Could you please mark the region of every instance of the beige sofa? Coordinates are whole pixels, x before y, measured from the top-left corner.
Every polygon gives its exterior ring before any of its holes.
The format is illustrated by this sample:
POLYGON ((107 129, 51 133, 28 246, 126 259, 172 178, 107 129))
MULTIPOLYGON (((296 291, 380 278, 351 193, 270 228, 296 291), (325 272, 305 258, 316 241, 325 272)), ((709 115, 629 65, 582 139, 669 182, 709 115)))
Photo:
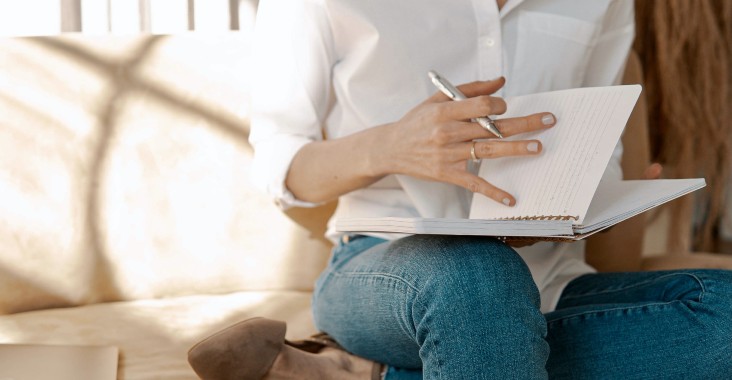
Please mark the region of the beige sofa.
MULTIPOLYGON (((284 214, 248 182, 252 149, 247 143, 249 41, 246 33, 210 35, 196 34, 169 36, 104 37, 76 36, 0 39, 0 166, 0 343, 111 345, 120 347, 119 379, 195 379, 186 361, 186 349, 205 336, 243 318, 262 316, 288 321, 288 338, 303 337, 315 332, 309 307, 312 285, 328 258, 330 246, 322 237, 333 204, 316 209, 293 209, 284 214)), ((620 225, 588 244, 594 253, 587 259, 602 270, 640 270, 644 215, 620 225)), ((647 164, 648 151, 642 103, 625 133, 624 171, 629 178, 638 178, 647 164)), ((638 62, 631 61, 626 77, 628 83, 639 82, 638 62)), ((685 261, 671 266, 688 266, 685 261)))
POLYGON ((171 37, 103 37, 75 36, 5 39, 0 42, 0 170, 0 343, 112 345, 120 348, 119 379, 196 379, 186 360, 186 350, 202 337, 239 320, 254 316, 266 316, 289 322, 289 337, 302 337, 315 332, 309 307, 312 284, 328 258, 330 245, 321 238, 324 214, 316 210, 294 210, 287 216, 249 184, 249 164, 252 152, 247 140, 249 39, 244 33, 215 35, 190 34, 171 37), (313 232, 292 221, 299 218, 315 225, 313 232))

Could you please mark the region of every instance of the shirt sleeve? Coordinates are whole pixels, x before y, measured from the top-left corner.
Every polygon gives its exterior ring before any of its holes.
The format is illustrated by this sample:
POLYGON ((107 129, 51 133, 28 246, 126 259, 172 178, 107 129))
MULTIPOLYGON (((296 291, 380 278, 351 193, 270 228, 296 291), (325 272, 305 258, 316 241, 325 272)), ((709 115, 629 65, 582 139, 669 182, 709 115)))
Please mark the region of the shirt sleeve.
POLYGON ((253 48, 252 77, 252 111, 250 141, 254 149, 254 157, 252 165, 252 178, 255 184, 274 198, 277 204, 284 208, 292 206, 312 207, 317 204, 297 200, 286 187, 285 182, 290 165, 295 155, 305 144, 322 139, 322 127, 327 113, 331 95, 330 74, 334 62, 333 41, 329 20, 322 0, 263 0, 259 3, 253 48))
MULTIPOLYGON (((603 21, 602 28, 590 57, 587 73, 582 87, 589 87, 615 85, 621 84, 626 62, 635 36, 634 9, 633 0, 615 0, 609 6, 603 21)), ((618 180, 622 179, 621 159, 623 150, 622 143, 619 141, 614 151, 602 179, 613 179, 618 180)))

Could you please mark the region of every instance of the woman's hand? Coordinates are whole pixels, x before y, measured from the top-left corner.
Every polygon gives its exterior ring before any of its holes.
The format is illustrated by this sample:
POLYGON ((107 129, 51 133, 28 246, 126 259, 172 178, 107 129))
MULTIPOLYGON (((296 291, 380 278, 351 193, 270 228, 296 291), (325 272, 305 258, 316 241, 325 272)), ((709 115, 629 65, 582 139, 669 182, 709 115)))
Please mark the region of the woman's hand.
MULTIPOLYGON (((371 128, 339 138, 308 143, 299 150, 293 159, 286 178, 286 186, 298 200, 310 202, 322 202, 334 199, 349 192, 367 187, 388 174, 403 174, 420 178, 456 184, 510 206, 516 205, 514 197, 483 179, 467 171, 466 161, 471 159, 471 149, 474 145, 476 158, 485 159, 509 156, 538 155, 543 147, 538 140, 509 141, 487 140, 495 137, 489 132, 470 120, 481 116, 503 114, 506 110, 506 102, 501 98, 490 96, 504 85, 505 79, 469 83, 458 87, 469 99, 455 102, 439 92, 417 106, 396 122, 371 128)), ((495 120, 498 128, 505 137, 552 127, 556 121, 551 113, 542 113, 521 117, 495 120)))
POLYGON ((663 169, 662 165, 658 163, 653 163, 647 167, 643 174, 642 179, 650 180, 659 179, 661 176, 663 169))
MULTIPOLYGON (((474 82, 458 87, 469 98, 461 101, 452 101, 440 91, 407 113, 400 121, 379 127, 383 139, 374 155, 375 176, 390 174, 403 174, 425 179, 451 183, 484 195, 508 206, 515 206, 515 198, 510 194, 496 187, 484 179, 467 171, 466 161, 471 159, 471 148, 479 160, 510 156, 527 156, 540 154, 543 145, 537 140, 504 141, 496 140, 482 141, 495 136, 470 119, 490 115, 499 115, 506 112, 506 103, 502 98, 490 96, 505 84, 504 77, 495 80, 474 82)), ((496 125, 505 137, 552 127, 555 123, 555 117, 550 113, 541 113, 528 116, 495 120, 496 125)))

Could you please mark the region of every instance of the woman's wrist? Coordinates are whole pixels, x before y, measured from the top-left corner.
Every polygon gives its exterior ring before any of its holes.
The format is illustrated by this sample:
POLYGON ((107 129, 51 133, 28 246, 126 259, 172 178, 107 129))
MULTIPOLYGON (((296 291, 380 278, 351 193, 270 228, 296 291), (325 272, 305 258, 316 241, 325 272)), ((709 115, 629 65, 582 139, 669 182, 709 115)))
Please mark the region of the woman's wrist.
POLYGON ((361 141, 356 141, 358 149, 362 150, 359 156, 364 157, 364 172, 367 176, 375 179, 379 179, 390 174, 394 174, 395 163, 395 157, 390 148, 392 146, 389 132, 391 124, 385 124, 365 130, 362 136, 354 135, 354 137, 358 137, 361 141))
POLYGON ((300 200, 311 202, 322 202, 331 200, 351 191, 365 187, 389 174, 390 168, 389 162, 390 156, 385 148, 384 141, 389 138, 382 134, 387 132, 380 126, 336 139, 313 142, 302 147, 299 152, 295 155, 286 179, 286 186, 300 200))

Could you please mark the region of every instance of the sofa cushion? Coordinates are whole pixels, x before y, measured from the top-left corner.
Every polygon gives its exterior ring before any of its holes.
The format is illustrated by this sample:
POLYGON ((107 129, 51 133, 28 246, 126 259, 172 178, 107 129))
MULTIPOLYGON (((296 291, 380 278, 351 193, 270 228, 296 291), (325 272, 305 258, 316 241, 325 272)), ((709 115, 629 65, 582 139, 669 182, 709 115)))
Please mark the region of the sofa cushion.
POLYGON ((310 293, 294 291, 250 291, 221 295, 200 295, 169 298, 162 300, 144 300, 99 304, 60 309, 52 309, 0 316, 0 343, 62 344, 67 345, 110 345, 119 347, 120 354, 118 379, 171 379, 180 380, 197 378, 187 362, 187 351, 192 345, 209 335, 233 323, 256 316, 262 316, 288 322, 287 339, 299 339, 310 335, 315 332, 310 311, 310 293))
POLYGON ((328 257, 329 244, 320 236, 295 222, 249 184, 249 169, 252 151, 247 142, 249 89, 248 71, 249 35, 242 33, 123 37, 74 35, 0 39, 0 177, 0 307, 0 314, 57 306, 79 305, 97 302, 251 290, 286 289, 309 290, 328 257))

